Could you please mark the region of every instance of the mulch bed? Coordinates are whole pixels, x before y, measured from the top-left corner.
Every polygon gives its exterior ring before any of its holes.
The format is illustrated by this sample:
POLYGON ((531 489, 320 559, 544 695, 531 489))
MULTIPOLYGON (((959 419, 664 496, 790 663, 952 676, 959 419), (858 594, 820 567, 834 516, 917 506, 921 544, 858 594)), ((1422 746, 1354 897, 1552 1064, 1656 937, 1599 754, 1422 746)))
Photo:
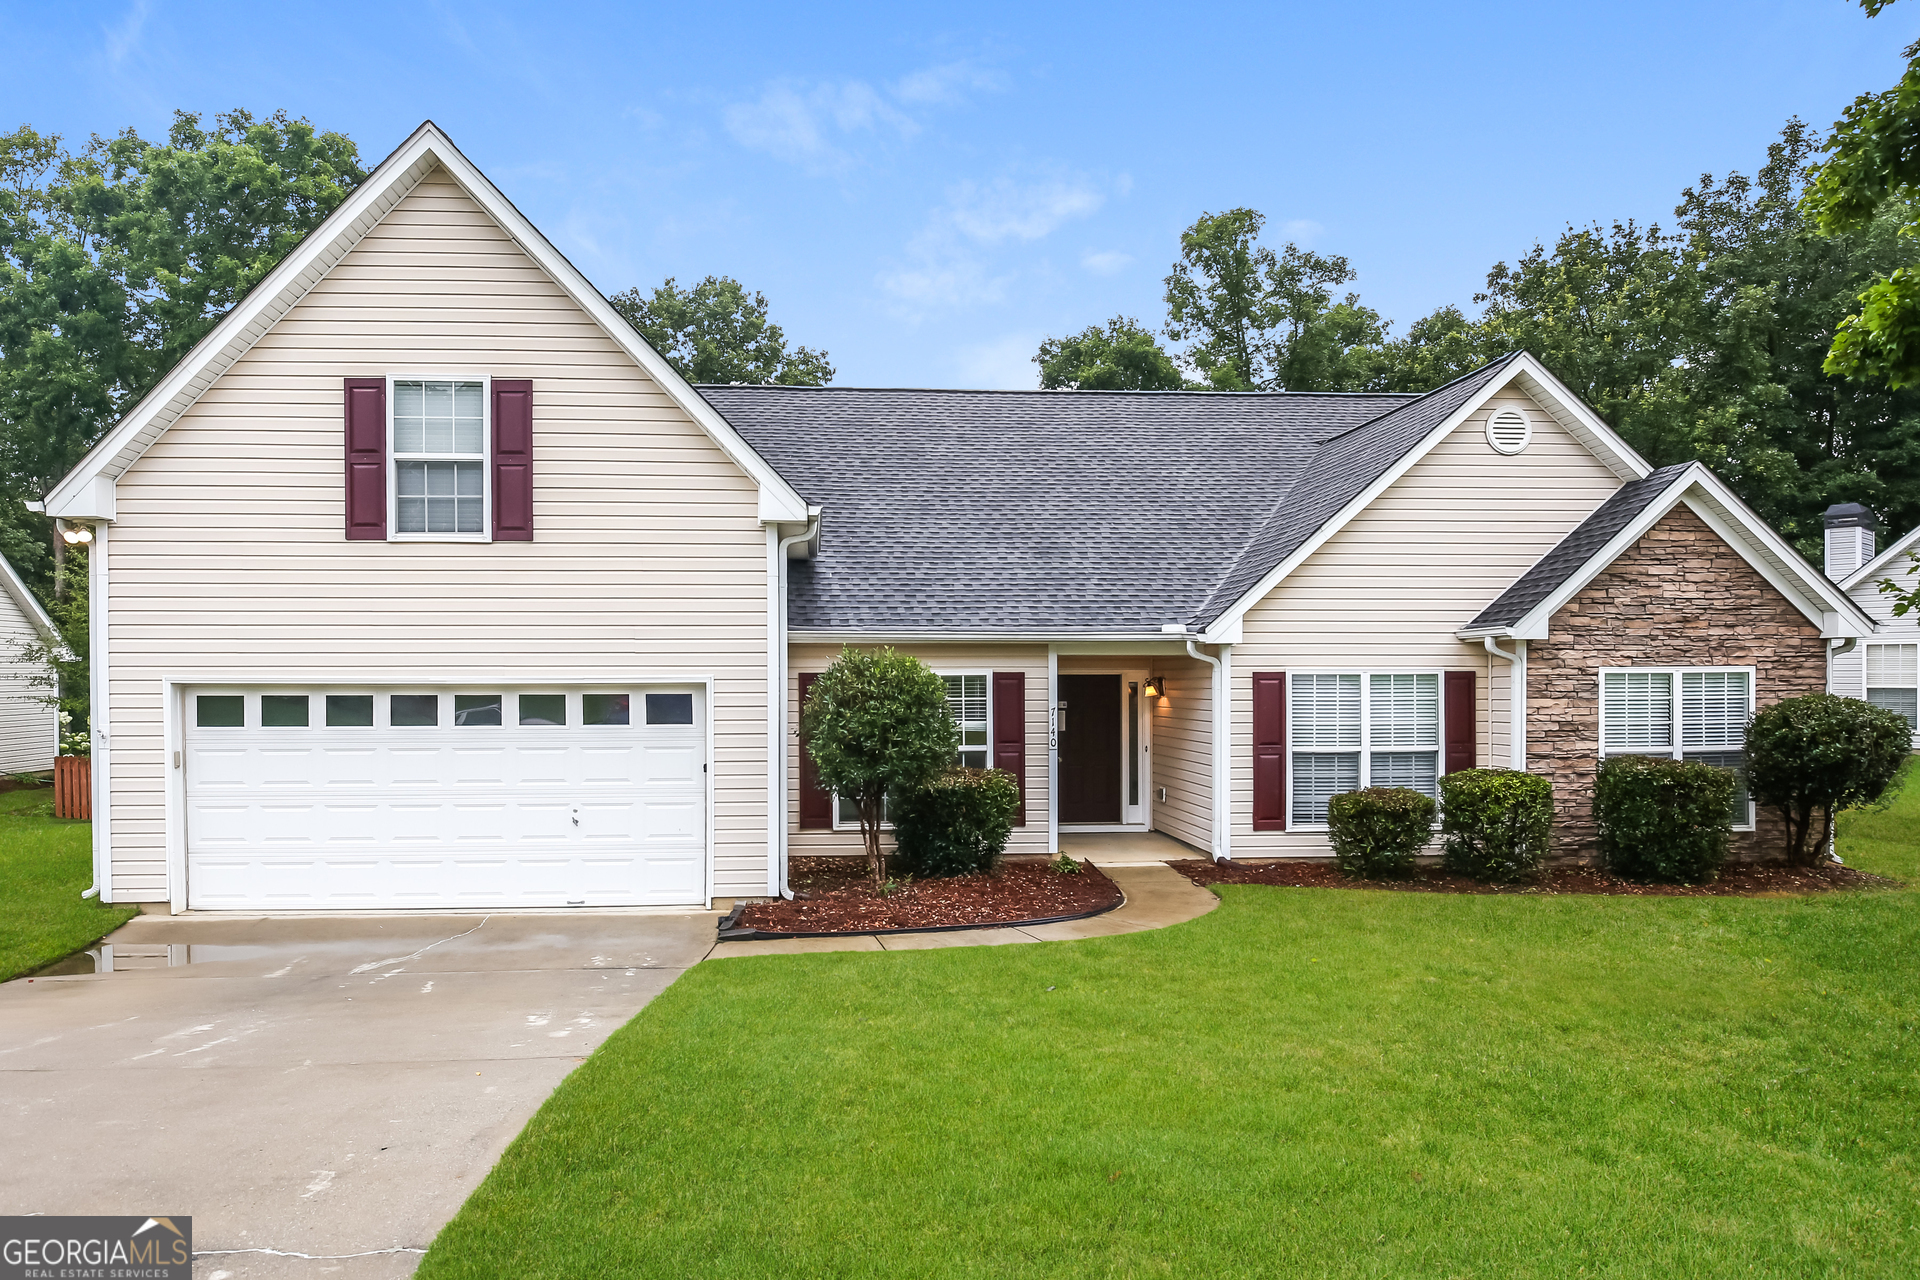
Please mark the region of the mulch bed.
POLYGON ((1834 864, 1813 868, 1798 868, 1775 864, 1729 864, 1716 881, 1701 885, 1644 884, 1623 880, 1587 865, 1546 868, 1535 881, 1504 885, 1485 884, 1423 864, 1406 880, 1369 881, 1346 878, 1331 860, 1271 860, 1218 863, 1200 859, 1170 861, 1166 864, 1201 886, 1219 883, 1469 894, 1577 894, 1651 896, 1770 896, 1839 890, 1899 887, 1902 882, 1834 864))
POLYGON ((867 933, 879 931, 993 926, 1096 913, 1120 904, 1121 894, 1117 886, 1089 862, 1078 875, 1061 874, 1043 862, 1005 862, 996 874, 933 879, 905 884, 885 899, 873 896, 864 858, 793 857, 788 880, 795 892, 795 900, 750 904, 741 909, 733 924, 763 933, 796 934, 867 933))

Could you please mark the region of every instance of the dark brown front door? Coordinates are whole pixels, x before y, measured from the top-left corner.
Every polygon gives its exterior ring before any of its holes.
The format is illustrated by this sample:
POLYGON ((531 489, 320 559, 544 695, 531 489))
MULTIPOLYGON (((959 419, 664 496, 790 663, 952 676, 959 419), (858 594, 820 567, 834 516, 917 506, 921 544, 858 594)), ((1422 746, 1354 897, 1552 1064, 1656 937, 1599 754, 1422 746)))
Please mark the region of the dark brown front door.
POLYGON ((1118 823, 1121 819, 1121 678, 1117 675, 1063 675, 1058 678, 1061 705, 1058 750, 1060 780, 1059 819, 1062 823, 1118 823))

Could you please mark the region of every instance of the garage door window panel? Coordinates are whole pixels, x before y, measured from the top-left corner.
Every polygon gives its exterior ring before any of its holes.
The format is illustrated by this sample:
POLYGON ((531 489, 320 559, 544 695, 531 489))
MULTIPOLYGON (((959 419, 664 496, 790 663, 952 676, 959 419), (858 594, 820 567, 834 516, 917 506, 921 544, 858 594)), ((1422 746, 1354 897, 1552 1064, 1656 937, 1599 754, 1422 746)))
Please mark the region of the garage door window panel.
POLYGON ((625 726, 630 724, 630 699, 627 693, 584 693, 582 697, 582 723, 589 726, 625 726))
POLYGON ((196 726, 202 728, 239 728, 244 726, 245 699, 243 695, 203 695, 196 696, 196 726))
POLYGON ((325 696, 326 726, 331 728, 342 727, 353 728, 372 727, 374 722, 374 699, 372 695, 330 695, 325 696))
POLYGON ((263 727, 276 728, 309 727, 309 695, 283 695, 267 694, 261 696, 261 723, 263 727))
POLYGON ((503 722, 502 709, 504 698, 499 694, 455 694, 454 699, 454 725, 458 727, 472 727, 501 726, 503 722))
POLYGON ((518 696, 518 723, 522 726, 551 727, 563 727, 568 723, 567 710, 567 698, 565 694, 523 694, 518 696))
POLYGON ((690 725, 694 724, 693 696, 689 693, 650 694, 644 697, 646 721, 647 725, 690 725))
POLYGON ((439 696, 435 694, 394 694, 390 696, 389 724, 394 727, 434 727, 439 723, 439 696))

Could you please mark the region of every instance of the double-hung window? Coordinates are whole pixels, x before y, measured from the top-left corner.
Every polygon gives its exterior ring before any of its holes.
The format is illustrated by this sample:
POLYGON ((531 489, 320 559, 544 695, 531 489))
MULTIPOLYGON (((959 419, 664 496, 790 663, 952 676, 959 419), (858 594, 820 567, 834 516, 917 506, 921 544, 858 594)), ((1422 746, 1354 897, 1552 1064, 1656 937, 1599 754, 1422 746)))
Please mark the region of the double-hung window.
POLYGON ((1753 710, 1753 671, 1742 668, 1632 668, 1601 672, 1601 755, 1640 754, 1698 761, 1733 770, 1737 781, 1732 814, 1734 827, 1748 829, 1754 824, 1744 776, 1744 735, 1753 710))
POLYGON ((487 492, 487 381, 395 378, 391 384, 392 529, 398 537, 485 539, 488 527, 487 492))
POLYGON ((1904 716, 1911 730, 1920 729, 1920 644, 1866 644, 1865 651, 1866 699, 1869 703, 1904 716))
POLYGON ((1439 673, 1296 673, 1290 676, 1288 700, 1291 816, 1292 826, 1324 826, 1331 796, 1367 786, 1404 787, 1437 798, 1441 721, 1439 673))
MULTIPOLYGON (((957 763, 967 767, 984 768, 988 766, 990 750, 990 713, 989 676, 985 673, 943 675, 948 709, 955 723, 959 740, 957 763)), ((836 825, 842 827, 857 826, 860 817, 853 800, 836 796, 836 825)))

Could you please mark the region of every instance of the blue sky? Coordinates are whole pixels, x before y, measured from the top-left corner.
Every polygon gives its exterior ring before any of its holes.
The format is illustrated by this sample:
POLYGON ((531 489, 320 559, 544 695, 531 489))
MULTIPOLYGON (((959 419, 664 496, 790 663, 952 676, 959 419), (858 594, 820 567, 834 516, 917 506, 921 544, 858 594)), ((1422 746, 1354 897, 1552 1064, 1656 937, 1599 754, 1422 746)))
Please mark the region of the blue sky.
POLYGON ((1790 114, 1825 128, 1857 93, 1891 85, 1920 23, 1920 0, 1868 21, 1851 0, 1475 0, 1234 6, 937 4, 867 6, 331 3, 291 6, 143 0, 107 5, 2 2, 10 73, 0 85, 0 122, 24 121, 75 140, 131 126, 158 138, 175 110, 284 109, 353 136, 369 164, 432 117, 603 291, 727 273, 766 293, 791 339, 829 349, 843 385, 1034 386, 1037 342, 1123 312, 1160 325, 1162 284, 1182 230, 1202 212, 1249 205, 1268 215, 1268 236, 1351 258, 1363 299, 1404 325, 1444 302, 1467 304, 1489 268, 1574 221, 1667 218, 1680 190, 1703 172, 1750 171, 1790 114))

